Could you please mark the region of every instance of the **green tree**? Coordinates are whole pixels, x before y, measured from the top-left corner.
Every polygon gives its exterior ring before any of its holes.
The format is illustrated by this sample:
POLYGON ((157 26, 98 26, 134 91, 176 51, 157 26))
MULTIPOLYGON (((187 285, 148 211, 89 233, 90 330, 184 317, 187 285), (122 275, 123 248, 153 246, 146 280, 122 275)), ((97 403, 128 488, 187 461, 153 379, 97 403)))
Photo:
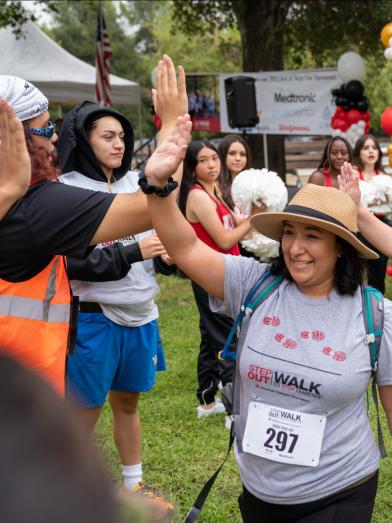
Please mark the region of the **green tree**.
MULTIPOLYGON (((109 34, 113 55, 110 61, 110 73, 127 78, 140 84, 142 101, 142 120, 147 123, 144 127, 144 135, 151 136, 154 130, 150 113, 151 99, 148 87, 150 82, 150 73, 149 66, 143 58, 143 53, 138 51, 137 33, 132 33, 131 28, 122 22, 121 13, 117 12, 115 4, 108 0, 91 0, 79 1, 70 0, 56 2, 57 11, 53 17, 53 27, 45 29, 48 34, 65 49, 82 60, 95 66, 95 48, 98 10, 100 4, 104 11, 106 25, 109 34)), ((129 116, 136 130, 138 119, 138 108, 133 106, 121 106, 117 108, 129 116)))
MULTIPOLYGON (((392 0, 211 0, 207 2, 200 0, 174 0, 174 16, 173 31, 183 31, 186 35, 205 34, 227 27, 237 27, 241 35, 243 72, 282 70, 285 64, 285 55, 290 51, 291 58, 298 66, 302 65, 302 56, 310 59, 318 66, 335 65, 338 58, 343 52, 353 47, 366 56, 376 52, 380 29, 389 21, 392 8, 392 0)), ((283 140, 281 136, 268 136, 270 167, 282 174, 285 173, 283 140)), ((256 166, 263 165, 263 153, 260 136, 252 135, 249 139, 256 166)))
MULTIPOLYGON (((11 26, 15 35, 19 38, 23 35, 22 27, 25 22, 29 21, 37 21, 36 17, 32 11, 26 9, 20 0, 2 0, 0 3, 0 28, 3 27, 11 26)), ((34 5, 39 5, 48 12, 56 12, 56 7, 53 0, 41 1, 37 0, 31 3, 34 5)))

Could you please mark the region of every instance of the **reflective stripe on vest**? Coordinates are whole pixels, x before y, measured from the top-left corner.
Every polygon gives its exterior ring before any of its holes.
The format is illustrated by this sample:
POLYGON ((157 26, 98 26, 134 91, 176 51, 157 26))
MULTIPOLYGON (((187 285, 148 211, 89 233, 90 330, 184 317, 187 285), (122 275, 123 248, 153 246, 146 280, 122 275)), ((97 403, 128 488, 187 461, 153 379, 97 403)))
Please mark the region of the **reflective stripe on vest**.
POLYGON ((56 255, 49 264, 38 274, 28 280, 14 283, 0 279, 0 350, 14 357, 19 361, 38 372, 50 382, 60 394, 64 395, 65 365, 70 325, 71 301, 71 292, 63 258, 56 255))
POLYGON ((44 321, 50 323, 66 323, 69 321, 70 311, 69 305, 59 304, 53 304, 49 306, 49 304, 40 300, 37 300, 12 296, 0 296, 0 316, 5 316, 44 321))

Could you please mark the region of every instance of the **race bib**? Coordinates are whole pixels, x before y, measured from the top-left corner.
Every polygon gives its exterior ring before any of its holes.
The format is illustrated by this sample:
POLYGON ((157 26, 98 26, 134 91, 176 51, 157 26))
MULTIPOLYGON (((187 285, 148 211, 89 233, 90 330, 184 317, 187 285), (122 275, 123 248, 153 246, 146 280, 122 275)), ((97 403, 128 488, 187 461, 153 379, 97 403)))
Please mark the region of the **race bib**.
POLYGON ((314 467, 318 466, 326 421, 326 416, 304 413, 281 408, 257 402, 250 402, 242 446, 244 451, 270 460, 290 464, 314 467))

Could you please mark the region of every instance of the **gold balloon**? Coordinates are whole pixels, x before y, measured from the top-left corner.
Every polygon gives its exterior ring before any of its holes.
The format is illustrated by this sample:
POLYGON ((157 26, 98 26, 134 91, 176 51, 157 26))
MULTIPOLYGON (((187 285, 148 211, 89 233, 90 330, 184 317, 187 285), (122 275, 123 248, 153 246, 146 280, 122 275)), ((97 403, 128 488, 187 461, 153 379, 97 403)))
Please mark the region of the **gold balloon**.
POLYGON ((380 38, 384 46, 385 47, 389 47, 389 39, 392 38, 392 22, 391 22, 387 24, 386 24, 383 28, 380 35, 380 38))

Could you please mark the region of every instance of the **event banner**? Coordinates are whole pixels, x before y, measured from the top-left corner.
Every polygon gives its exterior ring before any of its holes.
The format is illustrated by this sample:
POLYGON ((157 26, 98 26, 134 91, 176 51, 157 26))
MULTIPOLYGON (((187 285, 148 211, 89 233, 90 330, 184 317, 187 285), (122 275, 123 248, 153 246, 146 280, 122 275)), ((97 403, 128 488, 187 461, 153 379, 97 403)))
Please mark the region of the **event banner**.
POLYGON ((248 76, 255 79, 256 102, 259 123, 253 128, 246 128, 246 132, 261 134, 308 135, 327 135, 332 133, 330 122, 335 109, 332 99, 331 90, 339 86, 342 82, 337 73, 336 69, 320 69, 316 70, 300 70, 254 73, 220 74, 220 105, 221 133, 240 132, 244 129, 234 129, 230 127, 228 121, 224 79, 237 76, 248 76))

